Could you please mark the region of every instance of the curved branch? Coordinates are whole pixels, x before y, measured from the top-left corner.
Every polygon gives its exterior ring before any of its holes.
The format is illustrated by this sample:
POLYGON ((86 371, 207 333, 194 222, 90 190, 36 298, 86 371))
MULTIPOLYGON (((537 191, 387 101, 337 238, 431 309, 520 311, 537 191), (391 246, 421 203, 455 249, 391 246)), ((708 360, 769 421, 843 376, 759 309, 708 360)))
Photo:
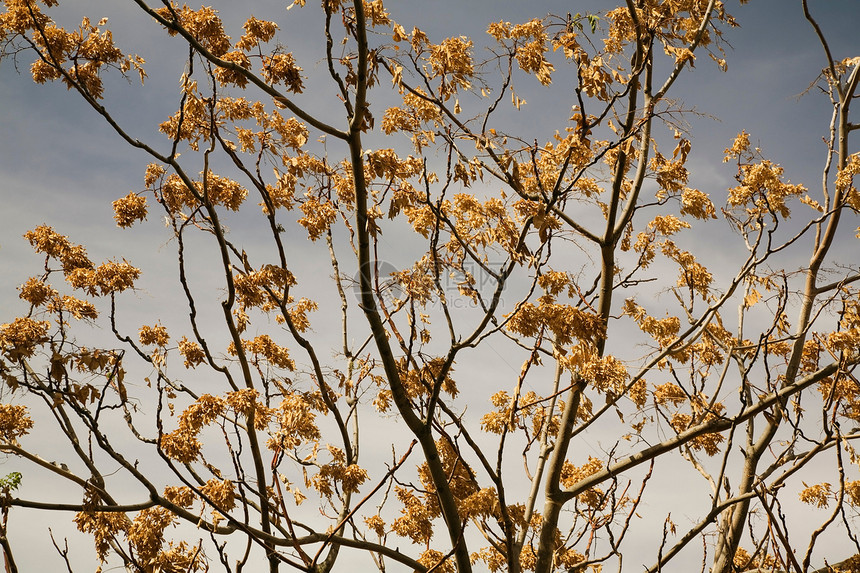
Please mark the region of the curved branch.
POLYGON ((283 105, 298 117, 324 133, 328 134, 343 140, 347 140, 347 133, 337 129, 317 119, 302 109, 272 86, 268 84, 253 73, 235 63, 220 58, 207 49, 189 32, 177 22, 165 18, 149 6, 142 0, 133 0, 140 8, 166 28, 175 32, 184 38, 188 43, 194 47, 195 51, 217 66, 240 74, 264 92, 283 105))

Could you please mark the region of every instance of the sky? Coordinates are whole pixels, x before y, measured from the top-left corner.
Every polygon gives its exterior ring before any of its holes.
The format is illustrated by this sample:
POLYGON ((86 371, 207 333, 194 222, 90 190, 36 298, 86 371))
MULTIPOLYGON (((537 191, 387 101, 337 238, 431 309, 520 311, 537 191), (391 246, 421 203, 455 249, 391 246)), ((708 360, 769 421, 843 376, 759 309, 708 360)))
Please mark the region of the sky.
MULTIPOLYGON (((26 311, 15 290, 43 264, 21 236, 36 225, 47 224, 85 245, 94 261, 125 257, 144 270, 144 280, 123 314, 127 326, 144 323, 155 308, 167 312, 166 322, 178 319, 171 285, 176 276, 174 248, 157 213, 130 232, 114 227, 111 202, 133 190, 140 191, 147 157, 123 144, 82 100, 59 84, 36 86, 27 73, 32 57, 27 52, 0 62, 0 309, 0 324, 26 311)), ((785 167, 787 178, 817 191, 825 149, 823 145, 831 112, 827 97, 815 90, 805 93, 823 65, 823 52, 809 24, 804 20, 799 0, 754 0, 743 6, 732 0, 725 5, 742 26, 726 32, 728 71, 723 73, 703 57, 671 93, 697 112, 686 115, 693 148, 689 162, 690 185, 708 191, 719 206, 727 188, 734 184, 732 166, 722 163, 723 152, 737 133, 745 129, 767 157, 785 167)), ((175 111, 184 53, 180 40, 166 38, 131 1, 81 0, 60 3, 58 19, 72 20, 83 12, 96 21, 106 15, 119 46, 146 58, 149 76, 143 90, 136 82, 109 81, 106 103, 130 133, 166 148, 167 141, 155 131, 157 124, 175 111)), ((507 0, 432 1, 389 0, 386 5, 393 18, 408 28, 417 24, 433 38, 470 35, 481 46, 487 22, 502 20, 518 22, 550 13, 589 12, 606 8, 609 2, 515 2, 507 0)), ((305 69, 307 90, 295 100, 312 111, 339 119, 341 110, 325 80, 318 27, 306 25, 308 16, 284 11, 285 2, 264 0, 252 3, 255 17, 283 22, 281 39, 305 69)), ((570 87, 558 82, 549 88, 531 86, 522 91, 528 103, 522 113, 508 117, 512 131, 530 132, 545 140, 559 127, 557 119, 570 111, 570 87)), ((810 8, 822 27, 836 59, 860 55, 860 2, 856 0, 810 0, 810 8)), ((297 255, 300 267, 323 278, 331 274, 321 244, 309 245, 297 255)), ((243 3, 215 2, 230 34, 237 38, 249 8, 243 3)), ((217 271, 207 267, 203 250, 195 270, 196 281, 214 298, 218 296, 217 271)), ((34 515, 30 531, 15 532, 22 547, 45 541, 45 520, 34 515)), ((230 220, 251 249, 260 239, 251 220, 238 216, 230 220)), ((835 260, 857 264, 856 248, 846 240, 836 246, 835 260)), ((18 551, 24 570, 34 570, 44 555, 18 551)), ((489 348, 486 359, 506 363, 505 350, 489 348)), ((481 369, 467 371, 477 384, 492 383, 481 369)), ((713 257, 728 268, 735 253, 727 249, 713 257)), ((714 238, 706 233, 689 238, 692 243, 708 244, 714 238)), ((385 243, 394 251, 408 249, 391 236, 385 243)), ((108 340, 109 332, 95 328, 92 337, 108 340)), ((310 294, 320 285, 301 285, 310 294)), ((37 488, 42 484, 35 476, 29 486, 37 488)), ((326 341, 324 327, 315 334, 326 341)), ((516 373, 520 364, 507 364, 516 373)), ((787 263, 802 266, 803 260, 787 263)))

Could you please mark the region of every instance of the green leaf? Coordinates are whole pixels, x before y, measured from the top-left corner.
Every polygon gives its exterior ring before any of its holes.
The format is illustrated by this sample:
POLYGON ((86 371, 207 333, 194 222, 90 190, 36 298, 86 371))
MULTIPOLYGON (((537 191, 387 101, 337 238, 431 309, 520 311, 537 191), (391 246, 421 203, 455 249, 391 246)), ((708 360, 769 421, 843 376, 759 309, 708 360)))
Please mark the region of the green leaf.
POLYGON ((0 479, 0 491, 7 493, 16 489, 20 486, 22 479, 22 474, 19 472, 11 472, 4 477, 0 479))

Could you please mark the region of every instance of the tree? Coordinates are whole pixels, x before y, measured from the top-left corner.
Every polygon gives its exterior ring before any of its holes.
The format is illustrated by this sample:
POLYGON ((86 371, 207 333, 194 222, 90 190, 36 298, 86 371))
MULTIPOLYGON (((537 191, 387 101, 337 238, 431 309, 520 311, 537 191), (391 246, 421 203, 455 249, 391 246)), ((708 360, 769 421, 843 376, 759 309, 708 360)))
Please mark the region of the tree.
MULTIPOLYGON (((738 173, 721 209, 706 192, 688 186, 691 141, 683 129, 683 108, 668 96, 696 60, 726 68, 722 34, 737 23, 717 0, 630 0, 611 11, 490 23, 486 51, 464 37, 437 38, 395 21, 380 0, 325 0, 318 10, 296 0, 287 16, 320 25, 322 72, 341 106, 337 114, 302 96, 309 76, 278 38, 279 23, 249 17, 234 42, 215 9, 134 1, 144 15, 180 41, 185 62, 177 111, 157 128, 165 137, 146 142, 112 114, 109 82, 114 75, 146 77, 144 58, 124 53, 103 20, 65 29, 51 15, 57 0, 5 0, 0 25, 6 58, 34 54, 30 71, 38 84, 59 81, 86 101, 122 142, 148 156, 143 189, 114 201, 116 225, 129 228, 157 212, 166 218, 184 319, 165 312, 142 325, 128 323, 141 270, 125 259, 97 263, 62 230, 39 225, 25 236, 46 265, 19 288, 26 310, 0 327, 1 372, 7 388, 0 410, 0 451, 27 464, 3 480, 1 540, 7 571, 16 571, 12 538, 20 511, 72 512, 75 527, 93 538, 98 561, 135 571, 290 570, 325 572, 364 554, 379 567, 421 571, 582 571, 644 564, 651 572, 692 557, 718 573, 737 570, 807 571, 860 553, 856 532, 860 492, 855 422, 860 422, 858 265, 836 264, 831 251, 860 205, 853 182, 860 160, 849 144, 860 59, 837 59, 804 0, 800 6, 823 47, 823 69, 816 84, 834 107, 819 192, 786 181, 782 169, 741 133, 724 153, 738 173), (563 80, 571 85, 571 115, 538 139, 514 130, 526 91, 563 80), (652 474, 684 463, 702 477, 695 519, 674 518, 653 501, 677 491, 676 481, 652 474), (708 229, 745 250, 730 272, 707 268, 715 246, 691 239, 710 220, 708 229), (62 503, 22 495, 30 473, 48 472, 77 491, 62 503), (40 455, 38 434, 65 441, 69 458, 58 463, 40 455), (818 509, 815 527, 786 517, 798 499, 818 509), (329 281, 301 255, 306 249, 327 259, 329 281), (512 373, 489 362, 490 346, 520 369, 512 373), (633 538, 651 535, 651 555, 632 555, 633 538), (853 548, 835 556, 819 549, 828 538, 853 548), (102 343, 87 324, 106 324, 116 340, 102 343), (218 274, 202 273, 200 259, 218 274)), ((52 541, 71 571, 69 550, 52 541)))

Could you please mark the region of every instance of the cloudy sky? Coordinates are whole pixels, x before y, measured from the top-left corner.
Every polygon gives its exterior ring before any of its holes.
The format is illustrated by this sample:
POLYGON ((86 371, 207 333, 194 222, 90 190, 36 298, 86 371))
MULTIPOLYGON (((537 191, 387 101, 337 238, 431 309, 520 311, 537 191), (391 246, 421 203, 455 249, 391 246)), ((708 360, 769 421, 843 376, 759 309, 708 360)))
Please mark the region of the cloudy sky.
MULTIPOLYGON (((117 255, 111 249, 99 250, 115 240, 128 240, 121 231, 95 222, 111 220, 111 202, 131 190, 140 190, 147 157, 120 144, 116 135, 76 96, 60 85, 38 86, 26 74, 32 59, 27 53, 0 63, 0 130, 3 209, 0 213, 0 254, 5 268, 21 270, 0 276, 0 309, 5 317, 16 312, 14 288, 29 271, 23 267, 30 258, 20 234, 40 223, 50 224, 88 246, 95 257, 117 255)), ((704 60, 672 90, 687 106, 707 116, 688 115, 693 145, 692 183, 715 193, 732 184, 732 168, 721 164, 721 152, 741 129, 746 129, 769 157, 784 166, 790 180, 816 186, 823 153, 821 139, 826 133, 830 110, 826 98, 815 92, 799 98, 816 76, 822 62, 822 51, 797 2, 786 0, 755 0, 742 7, 728 1, 727 5, 742 27, 727 31, 729 72, 721 73, 704 60)), ((62 13, 69 23, 84 12, 94 20, 106 13, 120 47, 146 57, 149 78, 144 89, 118 81, 109 86, 107 104, 131 134, 166 146, 154 127, 175 110, 184 51, 178 39, 166 39, 131 2, 104 2, 89 0, 71 3, 62 13)), ((418 25, 433 37, 472 35, 480 46, 486 22, 502 20, 517 22, 545 13, 588 12, 606 7, 605 2, 434 2, 432 11, 424 3, 395 1, 386 4, 396 21, 418 25)), ((288 31, 280 37, 305 68, 309 89, 296 100, 310 109, 340 113, 323 76, 314 26, 290 26, 296 12, 285 13, 282 2, 263 1, 254 3, 254 15, 275 19, 288 31)), ((810 2, 838 58, 857 52, 856 26, 860 23, 860 8, 854 0, 810 2)), ((550 134, 558 128, 556 117, 546 109, 570 109, 564 85, 527 91, 528 104, 515 120, 538 133, 550 134)), ((229 33, 239 36, 245 8, 218 5, 229 33)), ((132 259, 133 250, 122 253, 132 259)))
MULTIPOLYGON (((142 289, 126 311, 129 325, 143 323, 153 308, 171 308, 171 283, 176 274, 173 248, 157 213, 137 229, 126 232, 114 227, 111 201, 142 188, 147 156, 126 146, 77 95, 59 85, 34 85, 27 72, 33 56, 23 53, 0 62, 0 312, 0 324, 25 311, 15 288, 38 271, 42 264, 21 235, 39 224, 47 224, 85 245, 94 261, 125 257, 145 271, 142 289)), ((742 27, 726 31, 728 71, 722 74, 705 58, 679 81, 672 94, 697 113, 687 114, 693 148, 690 160, 691 185, 709 192, 718 206, 733 181, 733 168, 721 162, 723 150, 740 130, 747 130, 766 156, 783 165, 790 180, 817 190, 825 149, 821 141, 826 134, 831 111, 827 97, 815 90, 803 95, 824 64, 822 49, 808 23, 804 20, 799 0, 753 0, 743 7, 731 0, 725 3, 742 27)), ((56 17, 70 25, 84 13, 94 21, 107 16, 119 47, 145 57, 150 77, 144 87, 121 80, 109 82, 106 104, 132 135, 167 149, 168 142, 156 132, 156 125, 175 111, 179 96, 178 83, 186 52, 180 40, 167 38, 130 0, 66 0, 56 17)), ((488 21, 520 22, 549 13, 590 12, 607 8, 609 2, 515 2, 508 0, 390 0, 385 4, 394 19, 409 29, 415 24, 436 40, 449 36, 471 35, 479 47, 488 21)), ((342 111, 324 74, 316 4, 309 2, 308 15, 284 11, 285 2, 264 0, 252 3, 254 16, 282 23, 281 41, 293 52, 306 74, 306 93, 296 99, 298 104, 338 121, 342 111)), ((522 113, 510 116, 510 123, 544 141, 565 124, 571 103, 570 87, 558 82, 549 88, 533 87, 524 92, 527 103, 522 113)), ((860 0, 809 0, 837 59, 860 55, 860 0)), ((232 37, 238 37, 249 9, 239 2, 215 2, 232 37)), ((326 277, 330 271, 318 245, 309 248, 302 264, 326 277)), ((857 262, 854 248, 840 244, 836 255, 857 262)), ((40 557, 21 555, 23 570, 32 570, 40 557)), ((201 285, 208 280, 204 263, 197 270, 201 285)), ((249 228, 249 252, 257 239, 249 228)), ((44 522, 39 522, 40 534, 44 542, 44 522)), ((235 224, 254 224, 237 217, 235 224)), ((0 460, 0 474, 6 473, 0 460)))

